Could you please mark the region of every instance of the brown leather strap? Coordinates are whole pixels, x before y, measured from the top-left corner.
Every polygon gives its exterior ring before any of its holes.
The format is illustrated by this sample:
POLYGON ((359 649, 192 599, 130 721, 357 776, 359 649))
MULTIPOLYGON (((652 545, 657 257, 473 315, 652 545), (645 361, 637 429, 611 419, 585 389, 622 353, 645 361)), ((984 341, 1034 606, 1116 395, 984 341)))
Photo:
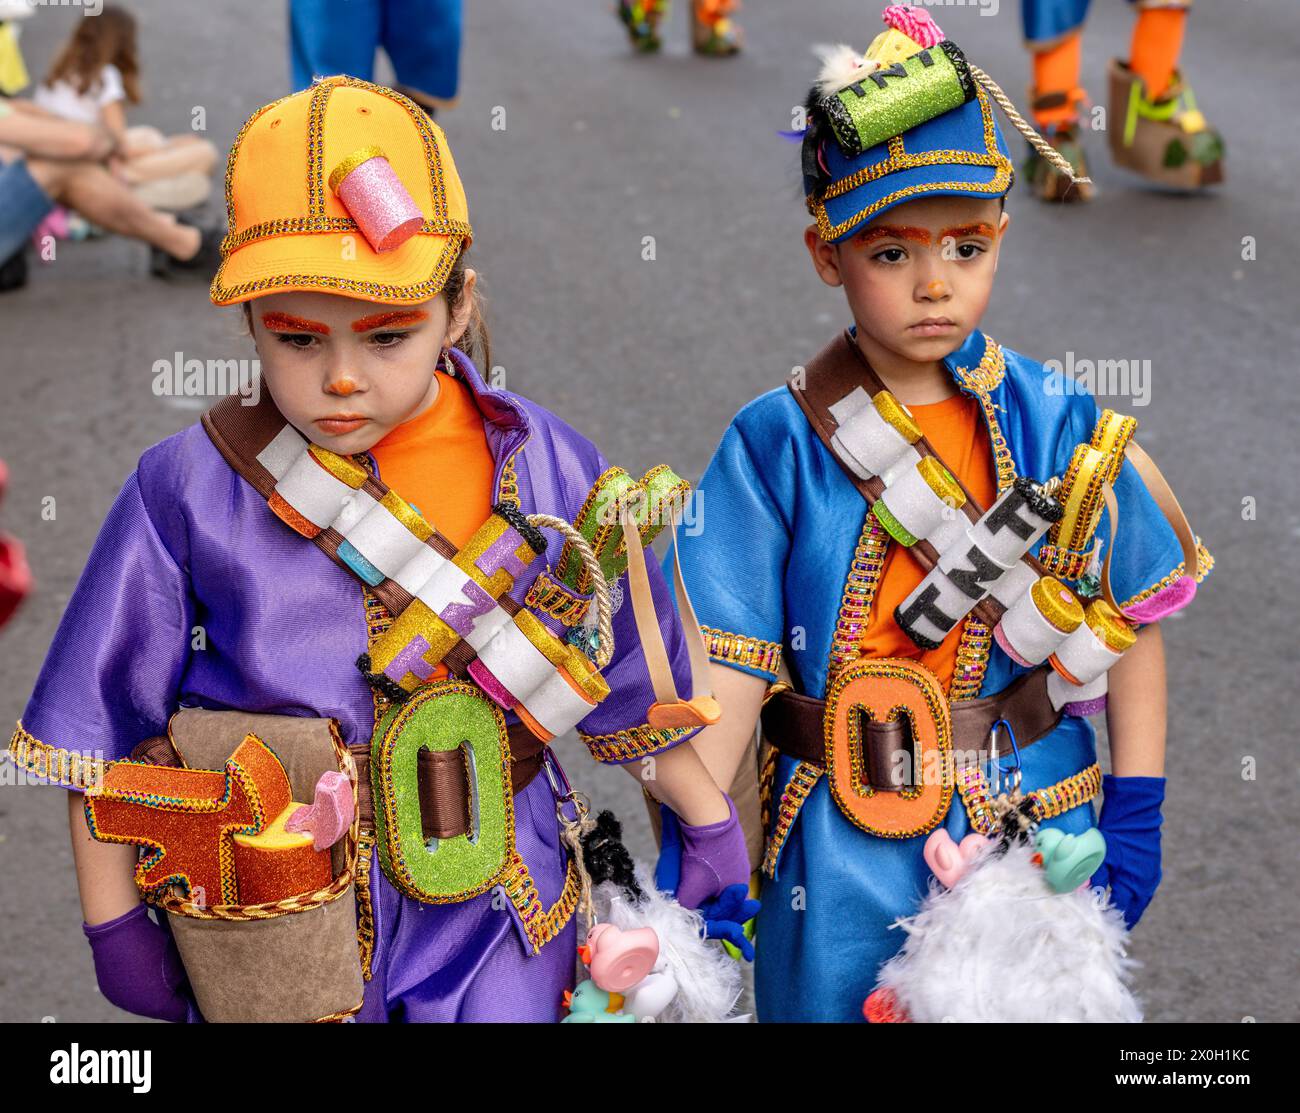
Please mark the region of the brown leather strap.
MULTIPOLYGON (((991 757, 990 731, 999 719, 1007 720, 1021 750, 1054 730, 1062 715, 1053 707, 1047 692, 1048 666, 1042 666, 1021 677, 995 696, 953 702, 950 706, 954 752, 959 766, 987 761, 991 757)), ((769 699, 761 712, 764 737, 782 753, 820 767, 825 765, 824 716, 827 702, 786 690, 769 699)), ((906 786, 894 781, 894 770, 912 766, 898 763, 897 754, 911 745, 904 721, 866 722, 865 771, 868 784, 879 791, 896 791, 906 786)), ((1005 756, 1013 752, 1010 737, 1004 729, 997 734, 998 753, 1005 756)))
MULTIPOLYGON (((423 834, 425 838, 450 838, 465 834, 470 830, 470 796, 468 764, 462 749, 437 752, 421 749, 417 758, 418 781, 423 834)), ((528 786, 541 770, 545 746, 519 721, 508 726, 512 787, 515 796, 528 786)), ((369 765, 370 751, 368 742, 349 747, 358 771, 358 800, 362 826, 373 831, 374 809, 369 765)))
MULTIPOLYGON (((831 442, 838 425, 829 408, 860 385, 873 397, 886 388, 863 354, 847 329, 806 365, 803 388, 790 379, 787 385, 816 434, 870 507, 885 489, 878 475, 863 480, 849 469, 834 450, 831 442)), ((991 627, 996 626, 1006 608, 992 596, 987 596, 971 609, 978 619, 991 627)), ((908 550, 928 573, 937 562, 939 554, 928 540, 919 539, 908 550)), ((970 521, 976 522, 985 512, 956 473, 944 464, 965 495, 966 501, 962 509, 970 521)), ((924 435, 914 445, 919 454, 944 462, 924 435)), ((1034 557, 1026 554, 1023 558, 1040 576, 1045 570, 1034 557)))
MULTIPOLYGON (((446 839, 462 835, 470 830, 469 766, 462 749, 437 752, 421 749, 417 759, 420 806, 424 838, 446 839)), ((520 722, 508 726, 513 794, 519 795, 541 771, 545 746, 520 722)), ((368 830, 373 830, 373 797, 369 767, 370 751, 368 742, 349 747, 358 773, 358 799, 362 825, 368 830)), ((181 766, 181 761, 168 735, 145 738, 131 752, 131 760, 172 767, 181 766)))
MULTIPOLYGON (((253 487, 263 499, 269 499, 275 490, 276 480, 256 457, 287 424, 268 392, 264 390, 256 406, 245 406, 238 395, 227 396, 202 415, 202 424, 214 445, 232 469, 253 487)), ((395 619, 411 602, 412 596, 389 577, 370 588, 395 619)), ((312 538, 312 542, 350 575, 359 580, 355 570, 337 556, 337 551, 343 539, 334 528, 326 528, 312 538)), ((473 650, 463 641, 443 657, 453 675, 465 676, 465 667, 474 656, 473 650)), ((435 529, 426 543, 447 559, 455 557, 458 547, 435 529)), ((378 502, 391 490, 377 477, 369 474, 361 489, 378 502)), ((512 617, 522 605, 506 593, 495 601, 512 617)))

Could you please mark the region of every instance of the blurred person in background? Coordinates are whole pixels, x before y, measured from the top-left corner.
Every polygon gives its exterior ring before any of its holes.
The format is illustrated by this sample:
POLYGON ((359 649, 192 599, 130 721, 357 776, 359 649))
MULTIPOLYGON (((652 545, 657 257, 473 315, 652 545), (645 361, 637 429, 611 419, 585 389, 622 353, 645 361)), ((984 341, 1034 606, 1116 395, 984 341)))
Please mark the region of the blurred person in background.
POLYGON ((123 8, 106 4, 98 17, 81 19, 33 96, 34 104, 61 118, 101 126, 118 141, 118 147, 108 167, 152 207, 181 212, 206 202, 219 153, 211 142, 193 133, 168 136, 152 126, 127 126, 126 106, 142 102, 135 18, 123 8))
POLYGON ((210 277, 219 258, 220 229, 201 229, 150 207, 103 166, 118 150, 118 140, 98 126, 59 119, 27 101, 0 98, 0 292, 25 285, 27 272, 24 250, 27 240, 38 230, 56 204, 64 205, 100 227, 147 242, 153 251, 151 272, 165 277, 175 270, 210 277))
POLYGON ((395 88, 421 106, 432 118, 437 108, 449 106, 457 96, 462 28, 462 0, 290 0, 291 59, 293 91, 308 89, 314 77, 344 74, 373 82, 376 51, 382 46, 396 74, 395 88))
MULTIPOLYGON (((1136 13, 1128 60, 1112 59, 1108 67, 1108 118, 1104 127, 1115 163, 1159 185, 1186 191, 1222 182, 1224 144, 1219 134, 1204 118, 1179 66, 1186 23, 1192 0, 1129 0, 1136 13)), ((1034 124, 1082 177, 1087 173, 1080 123, 1080 109, 1093 107, 1081 80, 1083 26, 1092 0, 1021 0, 1025 43, 1032 56, 1032 81, 1029 93, 1034 124)), ((1033 193, 1048 201, 1086 202, 1095 195, 1092 184, 1073 185, 1044 159, 1032 153, 1026 168, 1033 193)))
MULTIPOLYGON (((691 0, 692 45, 696 52, 706 56, 723 57, 738 54, 743 42, 740 30, 731 17, 740 9, 740 0, 691 0)), ((660 27, 669 17, 672 0, 620 0, 616 12, 627 29, 633 48, 644 53, 657 52, 661 47, 660 27)))

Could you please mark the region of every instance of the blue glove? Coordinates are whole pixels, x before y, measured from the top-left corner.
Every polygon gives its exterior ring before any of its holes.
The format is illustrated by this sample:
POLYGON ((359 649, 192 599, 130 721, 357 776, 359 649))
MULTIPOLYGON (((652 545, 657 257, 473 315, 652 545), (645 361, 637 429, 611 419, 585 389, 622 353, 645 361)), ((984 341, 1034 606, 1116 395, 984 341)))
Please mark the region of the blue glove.
POLYGON ((660 891, 675 894, 680 881, 682 848, 680 823, 675 813, 665 805, 661 805, 661 848, 655 871, 655 885, 660 891))
POLYGON ((729 943, 738 950, 746 962, 753 962, 755 954, 753 944, 744 934, 744 925, 756 916, 760 907, 760 901, 749 897, 749 887, 744 884, 734 884, 724 889, 719 896, 702 904, 699 910, 705 921, 704 932, 705 938, 720 940, 729 943))
POLYGON ((1166 779, 1162 777, 1116 777, 1108 774, 1103 781, 1104 801, 1099 820, 1099 827, 1106 840, 1106 856, 1101 867, 1092 879, 1092 886, 1110 886, 1112 903, 1123 913, 1126 924, 1131 929, 1137 924, 1161 881, 1161 808, 1165 794, 1166 779))

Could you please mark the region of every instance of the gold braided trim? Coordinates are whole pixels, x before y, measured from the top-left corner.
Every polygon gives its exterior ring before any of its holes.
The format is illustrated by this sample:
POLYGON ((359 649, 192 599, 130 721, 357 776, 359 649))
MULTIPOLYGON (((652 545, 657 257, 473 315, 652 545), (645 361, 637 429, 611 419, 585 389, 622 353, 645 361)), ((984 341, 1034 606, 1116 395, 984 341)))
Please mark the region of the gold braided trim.
POLYGON ((553 579, 548 570, 544 570, 534 581, 524 601, 524 606, 533 610, 550 615, 565 625, 571 627, 581 623, 589 611, 591 599, 579 596, 571 589, 553 579))
MULTIPOLYGON (((1165 576, 1121 604, 1120 609, 1125 610, 1146 600, 1186 575, 1185 561, 1179 561, 1176 567, 1165 576)), ((1198 572, 1195 578, 1198 585, 1214 567, 1215 559, 1197 535, 1196 546, 1198 562, 1198 572)))
MULTIPOLYGON (((339 769, 349 771, 352 779, 353 820, 344 840, 345 864, 343 871, 328 885, 314 891, 297 895, 277 901, 257 904, 240 904, 200 905, 193 902, 188 894, 173 889, 144 894, 145 901, 171 913, 189 918, 233 922, 261 921, 315 909, 351 893, 357 868, 360 822, 355 766, 338 730, 331 721, 330 730, 335 758, 339 769)), ((223 865, 223 880, 227 868, 223 865)))
POLYGON ((1034 815, 1039 820, 1055 818, 1091 800, 1100 792, 1102 781, 1102 772, 1099 764, 1094 764, 1084 770, 1049 787, 1033 791, 1029 794, 1034 801, 1034 815))
POLYGON ((796 766, 786 787, 781 795, 777 813, 776 825, 767 843, 761 869, 767 877, 774 878, 777 860, 804 802, 823 773, 823 768, 801 760, 796 766))
POLYGON ((506 462, 502 469, 498 490, 498 501, 506 503, 516 508, 520 506, 518 487, 518 480, 514 461, 520 450, 516 450, 506 462))
POLYGON ((517 851, 513 851, 502 874, 499 883, 517 909, 534 954, 564 929, 575 911, 580 896, 581 886, 575 860, 569 855, 564 886, 558 899, 550 909, 544 909, 527 865, 517 851))
POLYGON ((765 833, 771 824, 771 805, 775 774, 780 751, 775 746, 768 744, 763 748, 759 776, 760 827, 765 833))
MULTIPOLYGON (((248 131, 261 116, 271 111, 295 94, 287 94, 256 111, 247 119, 237 134, 228 157, 224 182, 227 212, 227 228, 232 229, 237 226, 233 200, 233 176, 237 153, 248 131)), ((310 176, 309 174, 308 185, 310 197, 310 176)))
POLYGON ((371 853, 375 844, 375 836, 373 831, 364 828, 359 832, 356 878, 357 918, 357 941, 364 981, 371 981, 373 974, 373 960, 375 940, 372 890, 370 885, 371 853))
POLYGON ((341 1023, 356 1015, 360 1010, 365 1001, 350 1009, 330 1014, 315 1019, 312 1023, 341 1023))
POLYGON ((326 105, 336 83, 331 81, 319 83, 312 91, 309 104, 308 125, 308 180, 309 216, 320 217, 325 214, 325 197, 323 168, 324 120, 326 105))
POLYGON ((1037 558, 1049 573, 1063 580, 1078 580, 1086 573, 1092 558, 1092 548, 1080 551, 1046 543, 1041 548, 1037 558))
POLYGON ((860 638, 865 631, 884 563, 889 537, 869 511, 865 516, 863 525, 843 591, 842 600, 833 636, 828 665, 828 681, 843 668, 858 658, 860 638))
POLYGON ((213 299, 218 302, 226 302, 256 291, 282 287, 331 289, 367 295, 370 299, 393 303, 420 302, 430 300, 442 291, 448 276, 461 251, 464 241, 451 236, 447 241, 431 276, 424 281, 404 286, 350 279, 343 279, 328 275, 312 274, 292 274, 276 275, 227 287, 214 278, 211 290, 213 299))
POLYGON ((1006 368, 1004 351, 999 343, 985 336, 985 349, 980 361, 974 368, 959 366, 955 368, 955 373, 961 380, 964 386, 977 393, 988 393, 998 387, 1005 377, 1006 368))
MULTIPOLYGON (((253 225, 237 233, 230 233, 222 240, 222 253, 228 254, 250 243, 281 236, 326 233, 348 233, 359 232, 359 227, 351 217, 284 218, 253 225)), ((470 234, 470 225, 465 221, 424 219, 417 235, 453 236, 462 238, 470 234)))
POLYGON ((953 671, 947 693, 949 700, 953 701, 977 698, 985 676, 993 638, 988 626, 971 615, 965 619, 956 654, 953 671))
POLYGON ((606 763, 622 763, 657 753, 672 746, 694 728, 688 727, 655 728, 646 723, 639 726, 604 735, 589 735, 579 732, 579 736, 588 747, 596 761, 606 763))
POLYGON ((82 789, 93 787, 101 783, 105 772, 111 763, 101 758, 88 758, 78 752, 44 743, 27 732, 19 719, 6 751, 18 767, 38 777, 63 786, 82 789))
POLYGON ((1012 163, 997 150, 994 123, 990 100, 978 85, 975 92, 981 109, 986 153, 982 155, 963 150, 943 150, 907 155, 901 136, 889 141, 887 159, 830 184, 820 198, 811 195, 807 200, 809 211, 815 216, 821 238, 827 242, 833 241, 876 213, 907 197, 939 191, 966 192, 997 196, 1010 188, 1014 175, 1012 163), (899 189, 874 202, 839 224, 832 225, 826 209, 825 201, 846 194, 860 186, 898 171, 939 164, 985 166, 995 168, 994 178, 989 183, 951 182, 918 184, 899 189))
MULTIPOLYGON (((344 86, 367 88, 404 106, 417 125, 424 147, 426 166, 430 174, 434 214, 421 229, 458 227, 462 223, 449 220, 443 170, 432 122, 422 109, 402 93, 349 76, 336 76, 325 79, 314 87, 309 105, 307 176, 308 206, 306 221, 314 224, 302 231, 342 231, 335 222, 343 218, 326 218, 326 188, 323 168, 324 118, 327 101, 334 88, 344 86)), ((365 294, 372 299, 393 302, 420 302, 437 296, 467 240, 473 237, 468 224, 464 224, 465 232, 436 232, 449 235, 431 277, 407 287, 321 275, 276 275, 227 287, 214 278, 209 291, 214 301, 225 302, 272 287, 319 288, 365 294)), ((282 97, 252 114, 238 132, 228 157, 225 179, 228 229, 238 228, 234 205, 233 176, 239 150, 251 126, 264 114, 272 110, 289 97, 282 97)), ((236 247, 247 241, 239 238, 256 230, 226 236, 222 249, 223 262, 236 247)), ((269 225, 293 224, 297 218, 289 218, 269 225)))
MULTIPOLYGON (((1083 770, 1054 784, 1025 794, 1031 801, 1035 819, 1039 821, 1057 817, 1094 799, 1101 789, 1102 775, 1099 764, 1095 763, 1083 770)), ((991 809, 992 799, 991 788, 980 765, 969 765, 957 770, 957 789, 967 813, 972 829, 987 837, 993 837, 997 832, 991 809)))
POLYGON ((701 626, 701 630, 710 658, 718 662, 753 668, 775 677, 779 671, 782 647, 779 643, 763 640, 708 627, 701 626))

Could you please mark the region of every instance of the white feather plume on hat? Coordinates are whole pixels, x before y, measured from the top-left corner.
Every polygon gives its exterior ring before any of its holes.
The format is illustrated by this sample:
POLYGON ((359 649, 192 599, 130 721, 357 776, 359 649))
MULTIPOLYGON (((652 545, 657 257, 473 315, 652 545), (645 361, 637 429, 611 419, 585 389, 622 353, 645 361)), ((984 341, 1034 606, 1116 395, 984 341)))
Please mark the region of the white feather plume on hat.
POLYGON ((846 44, 829 45, 825 44, 814 47, 814 51, 822 61, 822 66, 815 83, 818 94, 823 97, 831 95, 861 80, 880 67, 880 63, 865 56, 846 44))

